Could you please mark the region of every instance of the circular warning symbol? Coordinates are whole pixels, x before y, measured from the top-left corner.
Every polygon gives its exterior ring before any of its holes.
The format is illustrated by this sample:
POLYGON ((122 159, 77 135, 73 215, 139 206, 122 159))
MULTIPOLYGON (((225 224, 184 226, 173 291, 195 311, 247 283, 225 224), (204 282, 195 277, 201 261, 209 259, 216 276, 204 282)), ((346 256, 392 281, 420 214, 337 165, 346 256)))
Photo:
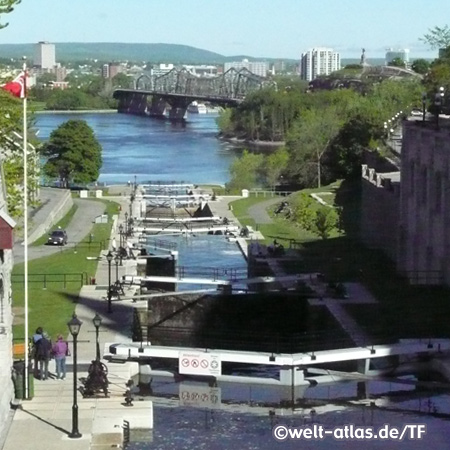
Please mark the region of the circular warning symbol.
POLYGON ((181 363, 183 367, 188 367, 189 365, 189 359, 185 358, 183 359, 182 359, 181 363))
POLYGON ((200 364, 202 368, 206 369, 208 367, 209 363, 207 360, 203 359, 204 360, 201 360, 200 364))
POLYGON ((218 367, 218 362, 214 360, 211 362, 211 368, 213 369, 217 369, 218 367))
POLYGON ((191 364, 192 367, 194 368, 198 368, 199 364, 199 361, 196 359, 192 359, 191 364))

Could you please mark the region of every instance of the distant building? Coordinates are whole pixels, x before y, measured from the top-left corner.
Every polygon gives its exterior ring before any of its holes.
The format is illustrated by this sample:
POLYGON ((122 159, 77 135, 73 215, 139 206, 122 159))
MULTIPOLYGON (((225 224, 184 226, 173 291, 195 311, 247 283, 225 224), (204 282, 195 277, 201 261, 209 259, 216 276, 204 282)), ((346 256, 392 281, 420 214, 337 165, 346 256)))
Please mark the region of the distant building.
POLYGON ((183 65, 183 67, 193 74, 198 76, 201 77, 212 77, 217 76, 218 70, 217 71, 217 66, 213 65, 183 65))
POLYGON ((122 73, 126 73, 127 69, 125 64, 115 63, 114 63, 103 64, 101 73, 103 78, 111 79, 115 77, 117 74, 122 73))
POLYGON ((267 62, 257 61, 249 61, 245 59, 239 62, 229 62, 225 63, 224 68, 224 72, 228 71, 229 69, 233 68, 238 71, 245 68, 254 74, 262 77, 266 77, 269 70, 269 66, 267 62))
POLYGON ((56 65, 55 52, 55 45, 48 42, 41 41, 35 45, 34 62, 34 66, 44 69, 52 69, 56 65))
POLYGON ((385 64, 387 65, 392 61, 397 58, 398 58, 404 61, 407 66, 409 63, 409 49, 396 49, 390 48, 386 50, 385 59, 385 64))
POLYGON ((172 64, 160 64, 156 66, 153 66, 150 71, 152 76, 160 76, 165 74, 169 72, 174 69, 174 65, 172 64))
POLYGON ((300 64, 300 74, 301 78, 308 81, 312 81, 320 75, 328 75, 333 72, 340 70, 341 66, 340 58, 340 54, 332 49, 320 47, 318 48, 311 49, 304 53, 302 53, 300 64))

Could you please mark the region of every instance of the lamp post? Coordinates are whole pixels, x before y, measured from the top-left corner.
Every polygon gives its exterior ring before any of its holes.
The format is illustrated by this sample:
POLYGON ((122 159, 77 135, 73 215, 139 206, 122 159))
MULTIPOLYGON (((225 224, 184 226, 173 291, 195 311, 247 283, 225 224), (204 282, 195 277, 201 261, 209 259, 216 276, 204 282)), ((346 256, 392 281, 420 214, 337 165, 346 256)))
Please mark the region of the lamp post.
POLYGON ((74 312, 72 319, 67 323, 70 332, 73 338, 73 395, 72 418, 72 430, 70 434, 69 433, 69 438, 81 438, 82 436, 78 429, 78 416, 77 393, 77 337, 79 333, 82 322, 78 318, 74 312))
POLYGON ((99 336, 99 328, 102 322, 102 319, 97 312, 93 319, 93 323, 95 327, 96 331, 96 360, 99 361, 100 361, 100 355, 99 336))
POLYGON ((128 236, 128 214, 129 213, 125 212, 125 235, 128 236))
POLYGON ((106 257, 106 258, 108 262, 108 291, 107 295, 108 305, 108 313, 112 313, 112 308, 111 289, 111 264, 113 257, 113 256, 110 250, 106 257))
POLYGON ((123 244, 123 226, 121 223, 119 226, 119 237, 120 247, 121 247, 125 246, 123 244))
POLYGON ((119 279, 118 272, 119 260, 119 256, 116 254, 115 258, 114 258, 116 270, 116 283, 119 279))
POLYGON ((434 100, 436 119, 436 126, 438 130, 439 128, 439 116, 441 112, 442 107, 444 98, 444 89, 441 85, 438 92, 435 95, 435 100, 434 100))
POLYGON ((422 122, 425 122, 426 110, 426 105, 427 95, 424 91, 422 94, 422 122))

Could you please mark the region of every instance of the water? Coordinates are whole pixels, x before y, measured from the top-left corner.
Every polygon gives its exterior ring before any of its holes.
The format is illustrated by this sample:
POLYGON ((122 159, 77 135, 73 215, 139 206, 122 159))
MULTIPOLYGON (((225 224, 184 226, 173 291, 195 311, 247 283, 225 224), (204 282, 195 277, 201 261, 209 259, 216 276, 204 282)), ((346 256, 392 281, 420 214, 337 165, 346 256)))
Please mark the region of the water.
POLYGON ((76 114, 46 114, 36 114, 36 128, 40 130, 38 137, 42 140, 47 140, 51 132, 64 122, 71 119, 84 120, 92 127, 103 148, 103 165, 100 172, 99 181, 109 184, 122 184, 137 178, 137 183, 143 183, 149 180, 184 181, 200 184, 225 184, 229 179, 228 168, 233 159, 240 153, 239 149, 217 139, 216 114, 190 114, 184 124, 161 120, 123 114, 102 114, 98 113, 76 114))

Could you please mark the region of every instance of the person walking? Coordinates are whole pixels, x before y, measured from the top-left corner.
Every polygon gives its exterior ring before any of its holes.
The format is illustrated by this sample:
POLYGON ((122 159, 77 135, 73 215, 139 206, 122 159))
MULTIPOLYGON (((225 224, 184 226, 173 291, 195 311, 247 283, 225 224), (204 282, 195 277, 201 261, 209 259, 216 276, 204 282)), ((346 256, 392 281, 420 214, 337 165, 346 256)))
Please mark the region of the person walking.
POLYGON ((64 380, 66 375, 66 356, 69 356, 69 349, 67 341, 64 340, 62 335, 58 335, 57 341, 53 346, 52 352, 55 359, 55 368, 57 379, 64 380))
POLYGON ((38 327, 35 332, 35 333, 32 337, 32 348, 31 353, 32 351, 33 363, 34 375, 37 379, 39 376, 38 358, 37 355, 37 345, 38 341, 42 338, 43 333, 43 329, 42 327, 38 327))
POLYGON ((48 333, 44 332, 41 339, 38 340, 36 346, 36 355, 39 362, 39 378, 42 380, 48 380, 48 366, 51 356, 52 345, 48 333))

